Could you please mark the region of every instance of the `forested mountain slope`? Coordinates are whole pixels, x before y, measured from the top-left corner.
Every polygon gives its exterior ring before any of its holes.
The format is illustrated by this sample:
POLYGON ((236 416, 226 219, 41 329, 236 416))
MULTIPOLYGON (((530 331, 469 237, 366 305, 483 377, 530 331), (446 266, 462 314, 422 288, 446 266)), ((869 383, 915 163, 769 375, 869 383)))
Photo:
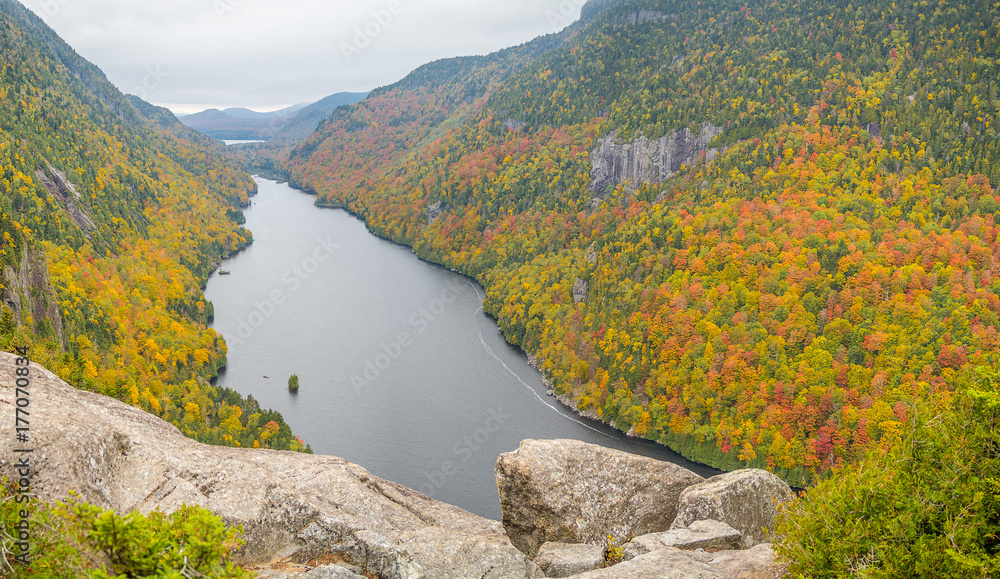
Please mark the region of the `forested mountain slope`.
POLYGON ((207 382, 226 361, 224 340, 205 325, 213 313, 199 289, 222 258, 250 242, 250 234, 239 226, 240 208, 255 191, 254 181, 219 156, 221 145, 181 125, 170 112, 121 94, 95 66, 80 57, 33 14, 13 0, 0 0, 0 213, 0 252, 3 262, 4 307, 0 343, 5 349, 31 344, 33 357, 77 386, 111 395, 170 420, 190 436, 212 443, 300 448, 280 416, 231 391, 213 388, 207 382), (37 320, 38 312, 57 312, 37 320))
POLYGON ((799 484, 876 446, 899 439, 914 403, 952 390, 957 375, 969 366, 995 364, 1000 337, 1000 283, 997 279, 1000 161, 998 129, 1000 6, 990 1, 875 0, 871 2, 624 0, 588 4, 583 21, 557 37, 491 56, 434 63, 352 107, 339 110, 293 153, 285 166, 293 181, 362 216, 376 233, 413 246, 419 255, 473 275, 487 287, 486 306, 509 340, 533 354, 560 394, 624 430, 667 443, 691 457, 720 467, 766 466, 799 484))

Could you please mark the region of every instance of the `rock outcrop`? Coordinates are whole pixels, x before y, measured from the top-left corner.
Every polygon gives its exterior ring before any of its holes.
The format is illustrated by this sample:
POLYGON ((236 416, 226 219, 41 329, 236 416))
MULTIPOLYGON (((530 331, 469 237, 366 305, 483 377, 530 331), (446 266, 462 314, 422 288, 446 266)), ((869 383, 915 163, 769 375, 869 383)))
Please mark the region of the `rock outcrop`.
POLYGON ((549 542, 543 544, 534 560, 547 577, 559 578, 568 577, 604 567, 604 548, 596 545, 558 543, 549 542))
POLYGON ((517 451, 502 454, 498 459, 495 470, 502 511, 502 523, 513 544, 532 558, 544 542, 603 544, 609 535, 621 540, 629 536, 667 530, 676 516, 678 501, 683 490, 705 479, 677 465, 573 440, 524 440, 517 451))
POLYGON ((742 534, 727 524, 717 521, 708 520, 693 522, 687 529, 673 529, 665 532, 642 535, 634 538, 624 546, 624 556, 627 561, 644 554, 669 547, 688 550, 701 549, 727 550, 740 549, 742 541, 742 534))
POLYGON ((261 579, 365 579, 365 577, 357 574, 344 567, 336 565, 325 565, 305 571, 281 572, 267 572, 257 575, 261 579))
POLYGON ((440 201, 427 206, 427 224, 430 225, 434 223, 441 215, 447 211, 448 207, 444 202, 440 201))
MULTIPOLYGON (((198 504, 218 514, 229 525, 243 525, 246 543, 239 555, 243 563, 260 563, 278 554, 298 563, 331 554, 356 566, 361 572, 389 579, 525 578, 542 576, 540 570, 509 542, 500 524, 431 499, 406 487, 377 478, 361 467, 339 458, 278 451, 214 447, 186 439, 175 427, 147 413, 110 398, 72 388, 41 367, 32 364, 30 377, 31 447, 31 490, 45 500, 65 499, 75 489, 83 500, 121 512, 163 510, 169 513, 184 504, 198 504)), ((14 419, 0 421, 0 475, 13 476, 14 419)), ((14 356, 0 352, 0 384, 13 384, 14 356)), ((14 388, 0 388, 0 414, 14 416, 14 388)))
POLYGON ((81 197, 74 184, 67 179, 66 174, 47 164, 46 170, 36 169, 36 176, 58 203, 88 238, 97 228, 90 216, 81 208, 79 202, 81 197))
POLYGON ((708 563, 716 574, 723 578, 742 579, 772 579, 783 578, 786 574, 787 566, 780 561, 770 544, 759 544, 749 549, 743 550, 729 550, 712 553, 708 559, 708 563))
POLYGON ((631 560, 606 568, 576 575, 573 579, 748 579, 761 572, 768 573, 780 568, 769 545, 761 545, 749 550, 721 551, 713 553, 702 551, 686 551, 671 547, 654 551, 631 560))
POLYGON ((721 128, 706 122, 702 124, 697 133, 684 129, 654 140, 641 136, 629 143, 622 142, 616 130, 601 138, 591 155, 591 190, 600 194, 627 181, 634 189, 645 183, 661 183, 681 170, 682 165, 693 166, 704 152, 708 161, 715 157, 716 151, 708 149, 708 143, 723 132, 721 128))
POLYGON ((576 278, 573 287, 573 295, 574 303, 581 303, 586 301, 589 295, 589 286, 587 282, 580 278, 576 278))
POLYGON ((774 528, 778 505, 795 497, 788 485, 772 473, 757 469, 743 469, 715 476, 702 483, 689 487, 681 494, 677 516, 672 525, 672 529, 686 528, 696 521, 709 519, 724 522, 742 533, 742 547, 747 548, 770 540, 770 530, 774 528))
POLYGON ((644 23, 651 22, 665 22, 678 19, 675 14, 665 14, 657 11, 647 10, 646 9, 633 12, 619 18, 615 19, 616 23, 632 25, 633 26, 644 23))
MULTIPOLYGON (((495 470, 503 513, 503 526, 372 475, 361 467, 339 458, 269 450, 214 447, 186 439, 176 428, 154 416, 110 398, 72 388, 41 367, 32 364, 28 392, 31 431, 28 443, 15 443, 14 420, 0 422, 0 474, 15 479, 14 450, 29 448, 31 492, 47 502, 67 498, 72 490, 84 501, 121 512, 174 511, 183 504, 198 504, 216 513, 229 525, 242 525, 246 543, 237 555, 239 563, 260 566, 262 579, 319 579, 371 577, 382 579, 525 579, 546 576, 591 579, 667 578, 744 579, 780 576, 782 568, 766 541, 779 503, 793 497, 787 485, 766 471, 744 470, 705 479, 677 465, 573 440, 523 441, 518 450, 500 456, 495 470), (606 537, 625 542, 626 562, 602 569, 606 537)), ((0 384, 14 383, 14 355, 0 352, 0 384)), ((0 412, 13 416, 15 389, 0 387, 0 412)))
POLYGON ((30 316, 35 331, 51 335, 61 345, 63 338, 62 323, 57 300, 48 272, 47 260, 42 252, 32 247, 28 246, 23 249, 18 268, 4 267, 0 279, 0 301, 14 312, 17 322, 25 323, 30 316))

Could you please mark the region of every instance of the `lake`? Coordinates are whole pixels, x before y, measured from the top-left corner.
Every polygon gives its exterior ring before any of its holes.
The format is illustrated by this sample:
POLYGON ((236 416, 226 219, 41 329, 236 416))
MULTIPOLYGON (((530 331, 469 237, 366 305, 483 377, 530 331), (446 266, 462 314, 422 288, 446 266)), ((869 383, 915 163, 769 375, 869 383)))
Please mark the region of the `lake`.
POLYGON ((220 266, 231 275, 212 274, 205 292, 215 306, 215 329, 225 336, 229 347, 228 366, 218 382, 281 412, 295 434, 302 437, 317 454, 336 455, 363 466, 373 473, 488 518, 501 518, 493 470, 498 454, 516 449, 522 439, 572 438, 674 462, 708 477, 720 471, 691 463, 661 445, 628 437, 596 421, 580 418, 546 394, 540 374, 527 364, 525 353, 506 343, 493 321, 482 312, 483 289, 468 278, 417 258, 409 249, 371 235, 361 221, 342 210, 315 208, 314 197, 273 181, 258 179, 259 192, 245 212, 255 242, 220 266), (296 395, 286 389, 290 374, 297 373, 301 387, 296 395))
POLYGON ((266 141, 262 140, 244 140, 224 139, 220 140, 227 146, 256 143, 262 143, 266 141))

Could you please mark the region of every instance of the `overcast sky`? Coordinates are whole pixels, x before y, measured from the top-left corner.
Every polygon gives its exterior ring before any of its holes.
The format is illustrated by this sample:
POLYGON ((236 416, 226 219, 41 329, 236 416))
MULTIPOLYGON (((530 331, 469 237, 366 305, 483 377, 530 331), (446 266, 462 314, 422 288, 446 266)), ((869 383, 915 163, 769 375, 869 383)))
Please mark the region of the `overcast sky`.
POLYGON ((134 94, 179 113, 238 106, 267 111, 345 91, 362 92, 397 81, 422 64, 444 57, 487 53, 558 31, 579 17, 583 0, 163 0, 22 0, 80 54, 100 67, 123 92, 134 94))

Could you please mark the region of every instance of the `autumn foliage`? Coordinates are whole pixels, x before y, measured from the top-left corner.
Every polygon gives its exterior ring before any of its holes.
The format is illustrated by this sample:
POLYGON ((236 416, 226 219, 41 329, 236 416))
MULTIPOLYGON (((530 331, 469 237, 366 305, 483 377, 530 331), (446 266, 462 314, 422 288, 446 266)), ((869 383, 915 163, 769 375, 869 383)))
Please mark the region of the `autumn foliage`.
POLYGON ((471 63, 456 61, 449 81, 413 76, 337 113, 291 155, 286 167, 294 182, 364 218, 373 232, 414 247, 419 255, 471 274, 487 288, 485 306, 509 340, 533 354, 558 391, 623 430, 669 444, 691 458, 728 468, 746 465, 770 468, 799 485, 872 449, 901 439, 914 402, 947 393, 963 367, 996 363, 1000 317, 1000 284, 997 280, 1000 166, 997 21, 990 3, 874 2, 861 8, 842 2, 718 2, 633 0, 620 2, 536 47, 471 63), (617 130, 623 139, 655 138, 708 122, 724 130, 708 147, 717 149, 664 182, 622 183, 605 191, 590 190, 591 154, 599 137, 617 130))
POLYGON ((232 391, 211 386, 208 382, 226 362, 224 340, 207 326, 213 311, 200 290, 221 259, 248 244, 252 237, 236 223, 257 185, 245 174, 219 157, 220 144, 183 127, 170 112, 118 92, 95 66, 79 57, 35 16, 15 2, 0 2, 0 185, 0 261, 16 268, 28 244, 44 249, 63 324, 62 339, 41 321, 24 314, 20 329, 4 328, 0 346, 32 344, 32 356, 75 386, 117 397, 170 421, 188 435, 206 442, 239 446, 303 449, 281 417, 232 391))

